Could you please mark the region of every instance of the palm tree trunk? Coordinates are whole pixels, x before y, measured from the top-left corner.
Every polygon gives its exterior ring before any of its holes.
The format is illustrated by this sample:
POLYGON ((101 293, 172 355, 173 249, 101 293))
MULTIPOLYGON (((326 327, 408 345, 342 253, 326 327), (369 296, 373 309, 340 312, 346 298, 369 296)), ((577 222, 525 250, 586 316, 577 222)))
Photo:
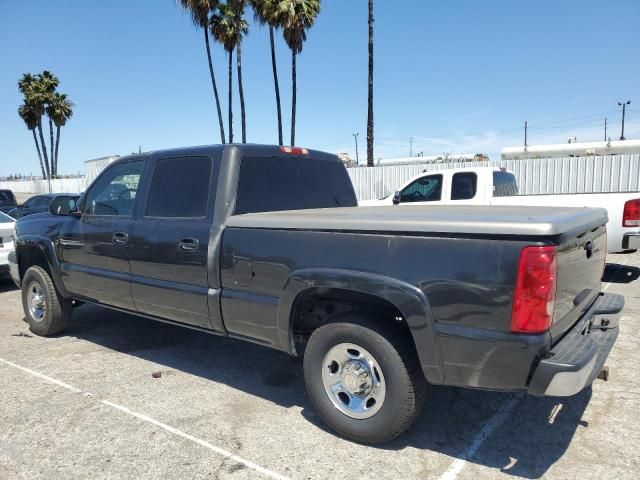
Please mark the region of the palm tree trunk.
POLYGON ((274 84, 276 100, 277 111, 278 129, 278 133, 279 145, 282 146, 283 144, 282 119, 281 106, 279 85, 277 71, 275 48, 274 33, 274 29, 271 25, 269 28, 270 38, 271 53, 272 67, 274 80, 274 84))
POLYGON ((43 178, 45 178, 45 169, 43 161, 42 155, 38 141, 36 134, 35 129, 31 129, 32 132, 38 155, 40 163, 43 178))
POLYGON ((210 49, 209 33, 207 28, 203 28, 208 61, 211 80, 215 99, 218 117, 221 139, 221 143, 224 144, 225 142, 225 135, 222 114, 220 102, 213 67, 211 50, 210 49))
POLYGON ((58 156, 59 146, 61 127, 57 125, 56 132, 55 152, 54 157, 55 159, 56 173, 57 175, 58 165, 58 156))
POLYGON ((241 113, 242 142, 242 143, 246 143, 246 127, 245 108, 243 88, 242 78, 241 61, 241 42, 238 42, 236 49, 237 70, 238 78, 239 93, 241 113))
POLYGON ((374 21, 373 12, 373 0, 369 0, 368 5, 368 23, 369 31, 368 54, 368 106, 367 129, 367 167, 374 167, 374 151, 373 147, 374 137, 374 124, 373 101, 373 70, 374 66, 373 45, 373 25, 374 21))
POLYGON ((296 51, 292 49, 292 103, 291 126, 291 141, 290 145, 293 146, 295 145, 295 131, 296 109, 296 96, 297 92, 296 81, 296 51))
POLYGON ((233 125, 232 102, 232 74, 233 70, 232 65, 232 58, 233 50, 229 51, 228 74, 228 116, 229 138, 229 143, 233 143, 233 125))
POLYGON ((46 145, 43 133, 42 124, 41 120, 38 120, 38 124, 37 126, 39 134, 42 151, 44 160, 45 170, 45 174, 46 172, 45 178, 50 178, 50 170, 48 157, 47 152, 46 145))
POLYGON ((50 160, 51 168, 51 175, 54 176, 56 175, 56 169, 54 153, 54 145, 53 124, 52 120, 49 116, 49 124, 50 142, 50 146, 51 162, 50 160))

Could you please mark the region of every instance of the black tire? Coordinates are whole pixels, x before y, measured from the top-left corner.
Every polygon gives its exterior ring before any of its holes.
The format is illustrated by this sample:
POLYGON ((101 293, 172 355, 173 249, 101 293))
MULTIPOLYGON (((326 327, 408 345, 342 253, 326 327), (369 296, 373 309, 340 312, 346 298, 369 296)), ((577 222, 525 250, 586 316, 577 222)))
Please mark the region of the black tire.
POLYGON ((396 324, 393 319, 378 319, 369 314, 356 312, 340 315, 334 323, 324 325, 313 332, 306 347, 304 359, 304 376, 307 393, 320 416, 334 430, 341 435, 361 443, 374 444, 387 442, 395 438, 411 426, 419 414, 424 402, 426 382, 409 333, 396 324), (372 417, 361 419, 348 416, 336 407, 324 387, 322 375, 325 357, 332 348, 342 343, 350 343, 358 345, 370 352, 382 370, 386 387, 386 395, 380 408, 372 417))
POLYGON ((57 334, 66 329, 70 321, 72 312, 72 304, 70 299, 64 299, 56 289, 50 276, 47 271, 38 266, 32 266, 26 272, 22 280, 22 301, 25 317, 30 326, 30 330, 34 333, 41 336, 49 336, 57 334), (43 297, 45 307, 40 317, 33 313, 30 307, 30 292, 37 290, 38 286, 43 297))

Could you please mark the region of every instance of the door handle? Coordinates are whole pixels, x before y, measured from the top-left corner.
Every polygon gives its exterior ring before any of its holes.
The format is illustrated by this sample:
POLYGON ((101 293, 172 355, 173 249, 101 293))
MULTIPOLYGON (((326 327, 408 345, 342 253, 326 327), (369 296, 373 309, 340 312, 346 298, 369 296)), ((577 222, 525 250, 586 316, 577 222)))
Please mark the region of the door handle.
POLYGON ((113 235, 112 239, 113 243, 119 245, 123 245, 127 244, 129 237, 129 235, 125 232, 115 232, 113 235))
POLYGON ((178 243, 178 247, 180 251, 187 252, 196 252, 199 248, 199 242, 196 238, 186 237, 181 239, 178 243))

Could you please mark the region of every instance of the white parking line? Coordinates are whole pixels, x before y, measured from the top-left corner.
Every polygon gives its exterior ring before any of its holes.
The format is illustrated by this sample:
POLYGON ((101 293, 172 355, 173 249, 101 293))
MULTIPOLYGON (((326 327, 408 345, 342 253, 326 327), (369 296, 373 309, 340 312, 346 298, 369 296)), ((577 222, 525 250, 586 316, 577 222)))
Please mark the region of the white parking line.
POLYGON ((439 480, 455 480, 460 473, 464 468, 469 460, 475 455, 485 441, 495 430, 501 426, 508 417, 511 411, 520 400, 521 396, 517 393, 508 401, 503 404, 500 408, 488 421, 483 427, 474 437, 471 443, 439 478, 439 480))
MULTIPOLYGON (((279 480, 289 480, 288 478, 236 455, 224 449, 163 423, 148 416, 129 409, 123 406, 107 400, 98 400, 102 404, 145 422, 160 428, 170 433, 181 437, 205 448, 225 458, 238 463, 267 477, 279 480)), ((7 360, 0 358, 0 362, 8 366, 15 368, 47 382, 64 388, 74 393, 80 394, 89 397, 94 397, 91 393, 82 390, 46 375, 36 371, 7 360)))

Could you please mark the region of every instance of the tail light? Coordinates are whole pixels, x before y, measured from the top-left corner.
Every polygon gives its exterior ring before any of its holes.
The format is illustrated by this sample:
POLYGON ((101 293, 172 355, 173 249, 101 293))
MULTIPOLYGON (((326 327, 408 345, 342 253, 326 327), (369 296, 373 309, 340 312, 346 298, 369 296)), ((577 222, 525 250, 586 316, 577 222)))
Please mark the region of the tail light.
POLYGON ((623 214, 622 227, 636 227, 640 226, 640 199, 634 199, 626 202, 624 206, 623 214))
POLYGON ((556 293, 557 267, 557 254, 555 246, 530 246, 524 248, 520 253, 515 290, 513 300, 511 324, 511 331, 517 333, 542 333, 550 328, 553 316, 556 293))
POLYGON ((291 154, 306 155, 308 154, 308 150, 306 148, 294 147, 281 146, 280 149, 281 152, 291 154))

